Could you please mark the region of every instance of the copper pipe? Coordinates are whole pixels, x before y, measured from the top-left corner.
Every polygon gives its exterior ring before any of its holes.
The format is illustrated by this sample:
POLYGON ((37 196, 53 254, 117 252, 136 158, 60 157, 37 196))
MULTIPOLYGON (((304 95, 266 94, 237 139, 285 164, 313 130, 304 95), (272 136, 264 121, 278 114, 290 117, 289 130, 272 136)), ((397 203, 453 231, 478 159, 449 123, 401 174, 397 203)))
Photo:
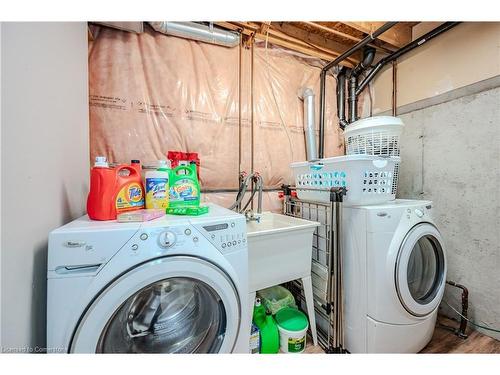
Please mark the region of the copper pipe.
POLYGON ((239 169, 238 176, 240 176, 242 169, 242 117, 241 119, 242 113, 241 109, 242 101, 242 48, 243 38, 241 37, 239 45, 238 66, 238 142, 239 152, 238 159, 239 169))
POLYGON ((459 337, 463 338, 467 338, 466 329, 467 329, 468 309, 468 289, 464 285, 453 282, 453 281, 448 280, 445 282, 449 285, 453 286, 462 290, 461 300, 462 306, 462 311, 460 325, 459 329, 455 330, 455 332, 459 337))
POLYGON ((397 113, 397 60, 393 60, 395 61, 392 61, 392 108, 392 116, 396 117, 397 113))
MULTIPOLYGON (((251 172, 250 172, 253 176, 254 172, 254 42, 253 40, 250 47, 251 49, 251 81, 250 85, 251 89, 250 95, 251 99, 251 172)), ((251 184, 251 191, 253 192, 255 188, 253 178, 251 184)), ((251 208, 253 211, 253 200, 252 198, 251 208)))

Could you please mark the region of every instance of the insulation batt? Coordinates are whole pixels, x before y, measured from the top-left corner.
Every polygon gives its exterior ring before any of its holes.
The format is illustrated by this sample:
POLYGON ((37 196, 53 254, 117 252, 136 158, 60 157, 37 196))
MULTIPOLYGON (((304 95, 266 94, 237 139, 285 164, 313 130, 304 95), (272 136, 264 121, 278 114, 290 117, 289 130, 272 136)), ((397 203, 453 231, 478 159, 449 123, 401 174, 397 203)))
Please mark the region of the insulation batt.
MULTIPOLYGON (((179 150, 198 153, 201 160, 200 179, 203 188, 220 189, 237 188, 239 171, 250 171, 253 157, 254 169, 262 174, 266 188, 278 188, 284 183, 293 183, 289 164, 293 161, 305 160, 305 145, 303 125, 303 103, 297 93, 301 87, 311 87, 319 98, 319 75, 322 61, 296 53, 259 42, 254 46, 253 77, 253 132, 254 146, 252 151, 252 108, 251 101, 252 55, 250 49, 242 49, 241 66, 241 150, 239 139, 240 135, 239 102, 240 51, 238 47, 228 48, 160 34, 148 28, 141 35, 103 27, 92 30, 96 36, 89 46, 90 155, 92 161, 96 155, 106 155, 111 162, 127 162, 133 159, 140 159, 144 165, 153 164, 159 159, 164 159, 168 150, 179 150)), ((337 125, 335 87, 335 79, 330 75, 327 80, 326 131, 326 156, 343 155, 342 133, 337 125)), ((277 194, 265 193, 265 207, 277 209, 277 194)), ((221 198, 226 206, 233 202, 234 194, 223 194, 221 198)), ((316 119, 320 109, 316 100, 316 119)))

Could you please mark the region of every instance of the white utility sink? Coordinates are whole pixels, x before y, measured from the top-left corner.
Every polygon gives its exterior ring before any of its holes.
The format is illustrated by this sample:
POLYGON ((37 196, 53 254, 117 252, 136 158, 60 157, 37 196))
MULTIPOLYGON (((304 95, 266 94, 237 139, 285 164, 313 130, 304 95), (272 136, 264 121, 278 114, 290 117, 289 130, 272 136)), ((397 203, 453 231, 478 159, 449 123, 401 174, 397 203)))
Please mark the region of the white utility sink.
POLYGON ((248 250, 249 254, 249 286, 251 292, 293 280, 309 276, 311 272, 312 244, 314 230, 321 223, 269 212, 261 213, 260 221, 247 221, 248 250))
POLYGON ((247 221, 248 252, 249 264, 249 298, 248 303, 249 311, 253 311, 256 291, 294 280, 301 279, 305 297, 309 321, 314 345, 317 345, 317 338, 311 272, 313 234, 316 228, 321 223, 269 212, 263 212, 260 217, 260 221, 247 221))

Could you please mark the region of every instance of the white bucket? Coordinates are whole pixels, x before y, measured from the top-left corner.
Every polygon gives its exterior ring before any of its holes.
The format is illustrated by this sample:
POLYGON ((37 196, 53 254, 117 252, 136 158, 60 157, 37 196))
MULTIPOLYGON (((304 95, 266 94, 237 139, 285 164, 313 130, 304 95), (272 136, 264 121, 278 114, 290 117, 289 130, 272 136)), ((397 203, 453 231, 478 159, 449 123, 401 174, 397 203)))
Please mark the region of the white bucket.
POLYGON ((306 345, 306 338, 309 324, 303 330, 297 331, 290 331, 283 328, 278 324, 278 328, 280 337, 280 348, 283 353, 298 354, 304 352, 306 345))

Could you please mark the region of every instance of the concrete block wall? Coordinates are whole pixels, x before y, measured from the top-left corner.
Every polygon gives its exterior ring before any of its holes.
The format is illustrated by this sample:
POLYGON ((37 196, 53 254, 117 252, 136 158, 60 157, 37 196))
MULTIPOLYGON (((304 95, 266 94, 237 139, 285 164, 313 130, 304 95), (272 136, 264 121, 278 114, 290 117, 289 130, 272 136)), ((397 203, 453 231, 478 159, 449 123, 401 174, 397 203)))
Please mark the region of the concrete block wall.
MULTIPOLYGON (((448 264, 448 279, 463 284, 469 288, 469 313, 472 320, 494 327, 500 327, 500 114, 500 86, 473 93, 462 89, 461 93, 466 95, 438 104, 420 102, 418 108, 400 115, 406 126, 402 137, 401 154, 402 159, 398 192, 399 198, 428 199, 434 201, 435 219, 445 241, 448 264)), ((443 299, 460 311, 461 307, 459 290, 448 286, 443 299)), ((458 317, 446 304, 442 304, 442 313, 451 316, 458 317)), ((499 339, 500 334, 479 329, 483 333, 499 339)), ((491 87, 491 81, 478 84, 484 87, 491 87)))

